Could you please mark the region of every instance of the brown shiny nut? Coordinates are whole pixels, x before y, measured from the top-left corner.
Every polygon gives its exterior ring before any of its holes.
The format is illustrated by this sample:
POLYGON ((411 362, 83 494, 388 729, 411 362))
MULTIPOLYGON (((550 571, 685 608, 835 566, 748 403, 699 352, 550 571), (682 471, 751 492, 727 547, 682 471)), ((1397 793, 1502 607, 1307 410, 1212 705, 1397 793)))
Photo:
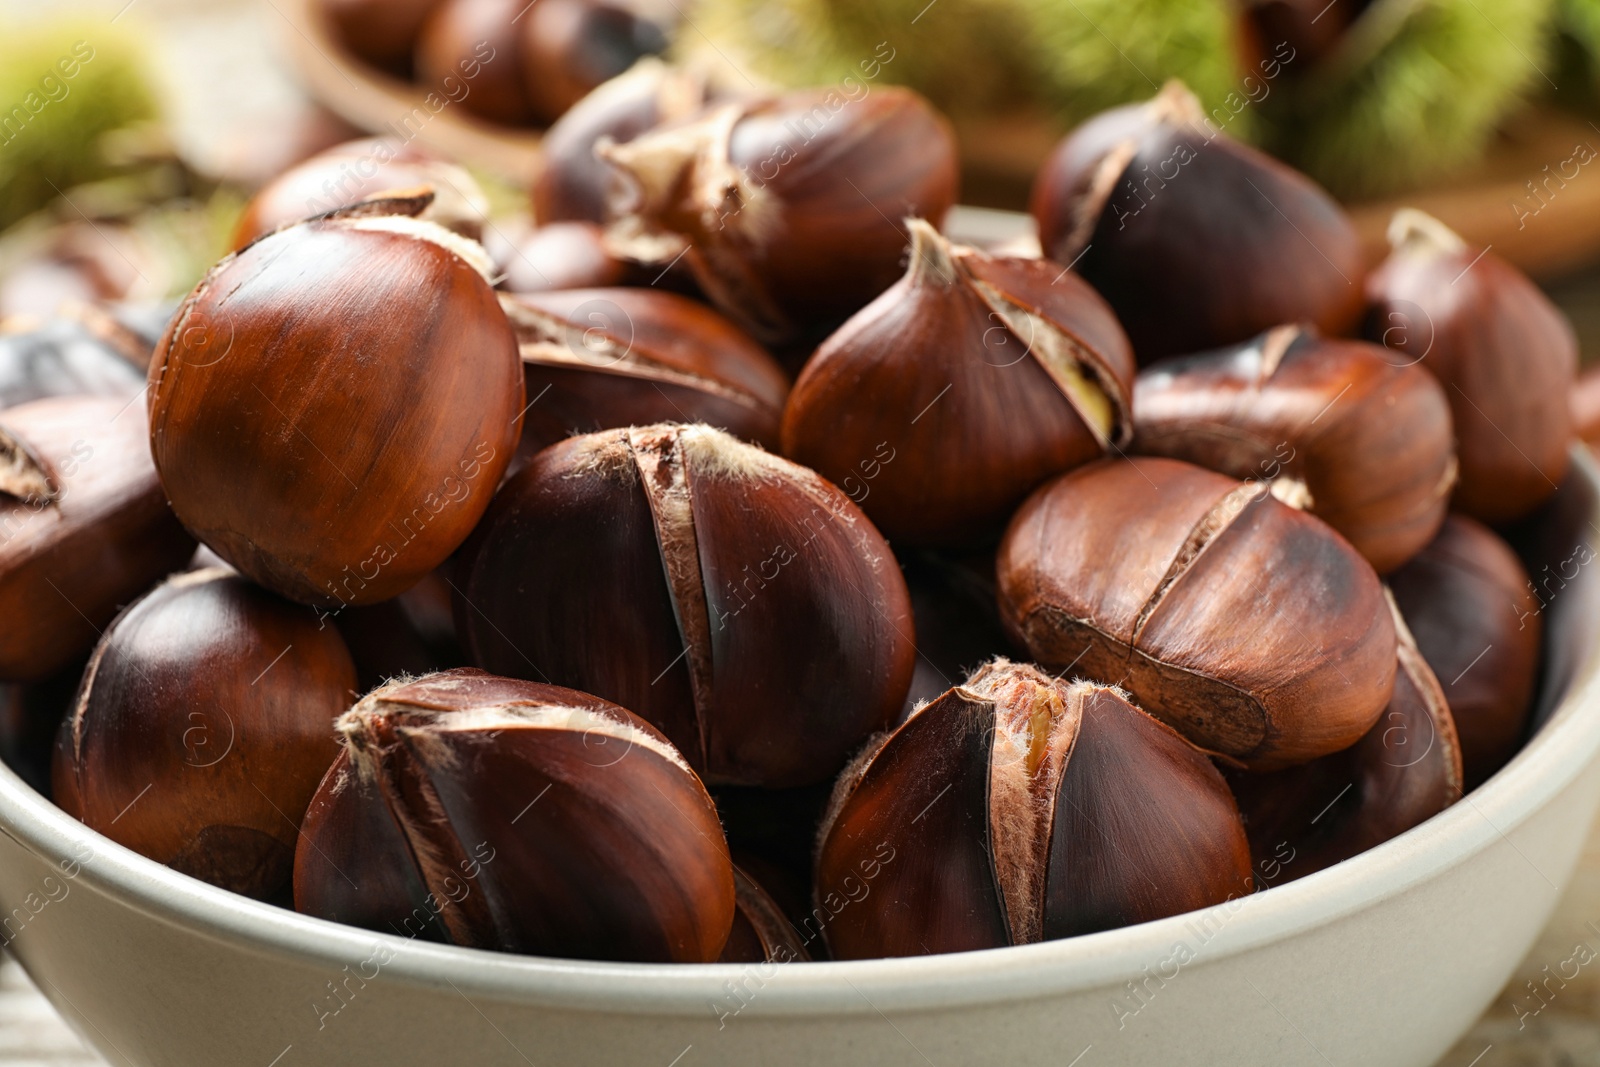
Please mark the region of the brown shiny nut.
POLYGON ((885 728, 902 704, 913 668, 912 620, 904 582, 882 537, 844 495, 817 474, 707 427, 662 425, 579 436, 546 449, 505 485, 468 548, 459 579, 458 621, 474 663, 497 674, 538 676, 628 705, 672 740, 707 783, 777 788, 817 783, 834 774, 869 735, 885 728))
POLYGON ((101 834, 160 863, 223 888, 264 900, 288 889, 300 819, 338 751, 332 724, 354 697, 355 674, 348 652, 334 628, 320 625, 314 612, 282 600, 222 568, 176 575, 129 608, 108 630, 89 663, 73 710, 61 729, 52 776, 56 804, 101 834))
POLYGON ((1577 342, 1567 318, 1524 274, 1492 252, 1467 245, 1444 225, 1419 211, 1398 211, 1390 226, 1391 255, 1368 278, 1368 336, 1430 371, 1442 383, 1452 408, 1461 473, 1452 506, 1485 522, 1497 525, 1522 517, 1553 493, 1570 466, 1569 445, 1574 435, 1570 404, 1577 364, 1577 342))
POLYGON ((1403 624, 1398 622, 1399 656, 1393 698, 1375 726, 1354 746, 1299 767, 1260 775, 1237 771, 1226 775, 1242 812, 1262 883, 1272 885, 1298 879, 1367 851, 1411 829, 1454 804, 1463 796, 1462 750, 1443 691, 1403 624))
POLYGON ((1001 661, 982 667, 969 680, 924 707, 842 776, 818 851, 817 899, 835 913, 824 934, 836 959, 860 959, 994 948, 1108 930, 1213 905, 1253 891, 1250 854, 1237 807, 1221 775, 1201 751, 1130 703, 1118 689, 1093 683, 1058 681, 1032 667, 1001 661))
POLYGON ((667 962, 715 962, 734 921, 735 891, 731 862, 712 801, 682 758, 660 734, 626 710, 588 695, 553 686, 499 678, 469 668, 393 683, 369 694, 338 721, 346 750, 324 780, 306 817, 295 865, 295 904, 303 913, 383 931, 502 951, 573 958, 667 962))
POLYGON ((402 593, 445 560, 476 526, 513 454, 525 405, 516 338, 486 277, 490 268, 481 247, 441 227, 400 214, 426 206, 424 197, 376 202, 278 231, 219 263, 187 298, 157 349, 150 371, 150 446, 173 509, 189 530, 247 577, 291 599, 324 607, 374 603, 402 593))
POLYGON ((912 242, 905 276, 826 340, 801 373, 784 414, 783 451, 843 487, 895 544, 944 545, 991 542, 1024 496, 1044 480, 1130 442, 1133 356, 1114 314, 1086 284, 1045 260, 996 256, 950 243, 924 220, 911 219, 912 242))
MULTIPOLYGON (((1432 544, 1389 579, 1393 594, 1422 654, 1440 681, 1460 738, 1467 789, 1477 788, 1517 752, 1523 740, 1532 708, 1541 652, 1543 602, 1520 561, 1505 542, 1484 526, 1464 516, 1451 515, 1432 544)), ((1558 583, 1572 576, 1550 573, 1558 583)))
POLYGON ((938 226, 957 197, 958 173, 954 136, 948 121, 913 91, 891 85, 851 103, 831 89, 802 90, 775 97, 710 107, 699 119, 650 131, 628 142, 600 148, 601 157, 620 169, 624 182, 612 207, 612 234, 627 257, 666 266, 682 258, 709 300, 765 342, 777 342, 839 323, 873 299, 902 275, 906 236, 897 220, 913 214, 938 226))
POLYGON ((520 28, 514 20, 526 6, 525 0, 442 0, 423 24, 414 53, 414 80, 420 89, 435 92, 437 99, 455 101, 467 112, 502 126, 528 126, 538 121, 526 88, 520 28))
POLYGON ((735 865, 736 912, 730 937, 718 961, 723 963, 802 962, 811 958, 800 938, 780 907, 760 884, 739 867, 735 865))
MULTIPOLYGON (((540 0, 517 16, 523 82, 535 120, 547 124, 556 120, 596 88, 625 72, 643 57, 666 51, 670 26, 649 16, 638 0, 540 0)), ((656 5, 656 9, 672 17, 674 8, 656 5)))
POLYGON ((668 421, 694 421, 716 426, 742 439, 775 448, 789 380, 775 360, 745 332, 707 306, 675 294, 646 289, 598 288, 509 296, 501 300, 519 339, 528 406, 519 453, 525 457, 572 435, 668 421))
POLYGON ((1358 236, 1339 205, 1309 178, 1210 127, 1200 102, 1179 82, 1170 82, 1152 101, 1112 109, 1086 122, 1064 140, 1039 173, 1031 200, 1045 256, 1072 267, 1107 299, 1126 328, 1141 366, 1157 359, 1239 343, 1282 323, 1308 321, 1334 336, 1356 327, 1362 309, 1363 256, 1358 236))
POLYGON ((533 216, 542 225, 568 220, 601 223, 608 221, 608 203, 621 189, 622 176, 595 153, 600 141, 622 144, 657 126, 681 121, 697 113, 711 98, 711 88, 703 76, 645 57, 626 72, 596 88, 553 123, 542 139, 539 168, 532 187, 533 216))
POLYGON ((149 452, 142 415, 133 395, 126 397, 63 397, 40 400, 0 411, 0 680, 29 681, 44 679, 87 654, 119 609, 167 575, 184 567, 195 546, 168 506, 149 452))
POLYGON ((1138 703, 1201 747, 1259 772, 1300 763, 1349 747, 1373 726, 1392 695, 1396 657, 1395 627, 1379 581, 1370 565, 1327 525, 1276 500, 1262 482, 1240 482, 1173 459, 1142 458, 1091 464, 1063 476, 1035 493, 1018 512, 1002 543, 997 564, 1002 615, 1012 636, 1041 664, 1124 686, 1138 703))
POLYGON ((482 239, 490 205, 476 180, 463 168, 413 143, 370 138, 339 144, 300 162, 269 182, 254 195, 235 226, 231 248, 237 250, 280 227, 366 200, 379 193, 425 187, 433 189, 434 199, 419 216, 475 240, 482 239))
POLYGON ((1233 348, 1160 362, 1141 372, 1134 391, 1135 452, 1185 460, 1234 477, 1270 482, 1275 496, 1322 519, 1352 542, 1381 575, 1390 572, 1420 551, 1436 534, 1445 517, 1457 472, 1449 401, 1435 378, 1384 348, 1360 342, 1325 339, 1306 327, 1284 326, 1233 348))

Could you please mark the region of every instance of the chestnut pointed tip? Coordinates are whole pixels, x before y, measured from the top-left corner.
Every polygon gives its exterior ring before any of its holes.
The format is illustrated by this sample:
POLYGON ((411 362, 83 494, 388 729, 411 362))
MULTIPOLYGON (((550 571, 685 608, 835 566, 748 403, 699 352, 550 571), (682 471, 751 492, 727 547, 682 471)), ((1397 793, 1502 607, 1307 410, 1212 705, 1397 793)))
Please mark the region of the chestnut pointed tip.
POLYGON ((1386 237, 1392 249, 1397 253, 1424 255, 1453 255, 1466 251, 1468 245, 1455 231, 1438 219, 1419 209, 1406 207, 1395 211, 1387 228, 1386 237))

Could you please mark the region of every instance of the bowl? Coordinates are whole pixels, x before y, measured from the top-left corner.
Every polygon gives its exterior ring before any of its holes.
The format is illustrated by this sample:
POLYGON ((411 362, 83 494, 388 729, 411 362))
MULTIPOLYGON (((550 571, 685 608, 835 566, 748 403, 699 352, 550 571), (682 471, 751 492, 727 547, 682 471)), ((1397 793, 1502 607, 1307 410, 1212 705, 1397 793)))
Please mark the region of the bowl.
POLYGON ((1538 580, 1548 640, 1534 738, 1486 785, 1431 821, 1355 859, 1286 885, 1191 914, 1088 936, 1014 948, 911 959, 780 965, 624 965, 532 958, 432 945, 336 925, 235 896, 185 877, 96 836, 0 768, 0 938, 85 1040, 114 1064, 164 1067, 472 1064, 476 1067, 910 1064, 1087 1067, 1184 1063, 1428 1066, 1452 1046, 1496 995, 1541 930, 1572 873, 1600 798, 1599 577, 1590 566, 1600 534, 1600 471, 1582 450, 1562 490, 1512 537, 1538 580))

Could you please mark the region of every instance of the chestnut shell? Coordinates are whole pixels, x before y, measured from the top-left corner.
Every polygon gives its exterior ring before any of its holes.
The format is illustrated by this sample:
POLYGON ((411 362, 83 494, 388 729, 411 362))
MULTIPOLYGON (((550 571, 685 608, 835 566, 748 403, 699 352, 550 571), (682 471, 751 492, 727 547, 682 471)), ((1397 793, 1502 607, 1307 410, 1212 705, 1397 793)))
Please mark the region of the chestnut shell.
POLYGON ((997 563, 1002 616, 1010 633, 1039 663, 1124 686, 1145 710, 1169 723, 1196 744, 1256 771, 1290 766, 1349 747, 1370 730, 1392 695, 1396 658, 1395 626, 1377 575, 1352 546, 1319 520, 1280 503, 1261 483, 1240 482, 1173 459, 1100 460, 1041 487, 1020 509, 1002 542, 997 563))

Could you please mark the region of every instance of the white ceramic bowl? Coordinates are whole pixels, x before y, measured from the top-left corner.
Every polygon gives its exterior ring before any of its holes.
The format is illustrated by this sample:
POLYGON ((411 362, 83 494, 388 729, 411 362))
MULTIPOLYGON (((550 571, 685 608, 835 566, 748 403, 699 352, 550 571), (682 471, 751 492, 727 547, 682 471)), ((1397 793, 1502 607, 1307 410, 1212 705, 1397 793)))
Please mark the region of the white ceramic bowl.
POLYGON ((1549 562, 1546 672, 1537 737, 1490 783, 1432 821, 1358 858, 1297 882, 1208 910, 1127 929, 1024 947, 917 959, 763 966, 612 965, 529 958, 423 944, 326 923, 237 897, 179 875, 89 832, 0 768, 0 934, 52 1002, 111 1063, 154 1067, 473 1066, 478 1067, 912 1064, 1080 1067, 1187 1064, 1427 1067, 1448 1049, 1490 1002, 1534 940, 1570 876, 1600 797, 1600 691, 1595 686, 1600 579, 1587 564, 1600 531, 1600 476, 1586 455, 1523 549, 1537 571, 1549 562))

